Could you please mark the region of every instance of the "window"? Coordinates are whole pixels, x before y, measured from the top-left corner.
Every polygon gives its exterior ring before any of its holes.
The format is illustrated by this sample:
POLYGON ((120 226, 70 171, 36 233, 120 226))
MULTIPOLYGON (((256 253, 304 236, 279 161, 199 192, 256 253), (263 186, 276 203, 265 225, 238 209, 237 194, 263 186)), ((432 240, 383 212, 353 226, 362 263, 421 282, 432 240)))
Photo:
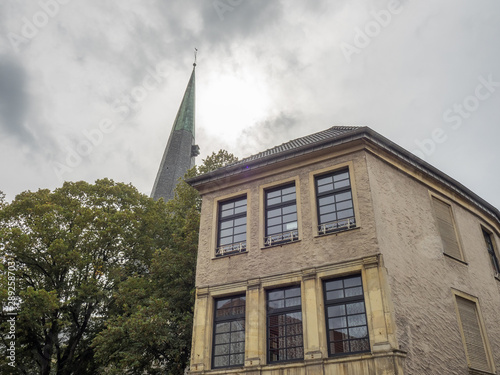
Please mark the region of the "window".
POLYGON ((269 363, 301 359, 304 357, 303 342, 303 334, 301 304, 301 293, 300 286, 287 287, 289 288, 274 289, 267 292, 267 325, 268 331, 267 335, 268 349, 268 357, 269 363))
POLYGON ((245 296, 237 296, 235 297, 224 298, 215 300, 214 328, 213 349, 213 368, 236 366, 240 366, 244 365, 245 338, 245 296))
POLYGON ((296 195, 296 190, 295 183, 268 190, 265 193, 265 220, 266 230, 265 245, 269 246, 293 241, 298 239, 298 235, 296 195))
POLYGON ((441 236, 445 254, 450 256, 459 260, 463 260, 463 259, 458 240, 452 213, 450 205, 449 205, 434 197, 432 199, 434 212, 436 216, 439 231, 441 236))
POLYGON ((357 275, 329 280, 324 281, 324 295, 327 325, 327 335, 329 356, 343 355, 353 353, 365 352, 370 350, 367 321, 364 300, 361 276, 357 275))
POLYGON ((216 256, 219 256, 246 251, 247 200, 246 196, 231 200, 219 203, 218 230, 218 241, 217 245, 216 256))
POLYGON ((500 265, 497 257, 495 252, 495 248, 493 244, 493 242, 492 235, 483 229, 483 237, 484 235, 487 250, 490 256, 493 267, 494 270, 497 275, 500 274, 500 265))
POLYGON ((456 300, 460 323, 462 332, 462 336, 469 367, 473 369, 487 372, 491 371, 490 364, 485 344, 485 338, 481 328, 479 315, 476 302, 456 295, 456 300))
POLYGON ((315 182, 317 202, 318 224, 318 234, 326 234, 353 227, 356 225, 354 213, 353 201, 350 182, 349 171, 347 169, 315 177, 315 182))

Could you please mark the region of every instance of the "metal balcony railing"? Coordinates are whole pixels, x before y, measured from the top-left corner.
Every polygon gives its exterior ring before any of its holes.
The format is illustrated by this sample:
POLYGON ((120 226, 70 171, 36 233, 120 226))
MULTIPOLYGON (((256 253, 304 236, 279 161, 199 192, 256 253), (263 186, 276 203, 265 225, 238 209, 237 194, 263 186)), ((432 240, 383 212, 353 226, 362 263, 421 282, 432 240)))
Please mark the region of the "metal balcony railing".
POLYGON ((216 250, 216 256, 221 256, 234 254, 246 252, 246 241, 242 241, 244 242, 235 243, 222 246, 218 247, 216 250))
POLYGON ((329 222, 318 225, 318 234, 321 235, 328 234, 344 230, 350 229, 356 227, 355 217, 351 217, 343 219, 329 222))
POLYGON ((290 242, 297 241, 298 239, 298 231, 296 230, 292 230, 294 231, 291 231, 275 234, 265 237, 264 241, 265 247, 277 245, 290 242))

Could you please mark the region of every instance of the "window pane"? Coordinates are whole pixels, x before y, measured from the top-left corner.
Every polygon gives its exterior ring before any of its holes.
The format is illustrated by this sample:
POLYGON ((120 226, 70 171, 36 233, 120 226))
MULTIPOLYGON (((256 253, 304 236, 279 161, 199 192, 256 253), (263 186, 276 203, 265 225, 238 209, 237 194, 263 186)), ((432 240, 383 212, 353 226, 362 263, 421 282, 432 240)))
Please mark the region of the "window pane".
POLYGON ((270 226, 283 223, 282 222, 282 218, 283 217, 280 216, 276 217, 268 219, 267 225, 270 226))
POLYGON ((234 226, 237 226, 242 225, 247 223, 247 219, 246 216, 244 217, 235 219, 234 222, 234 226))
POLYGON ((281 216, 281 209, 276 209, 272 210, 269 210, 267 213, 267 217, 270 218, 278 216, 281 216))
POLYGON ((221 213, 221 217, 225 217, 229 216, 234 215, 234 209, 231 209, 227 210, 223 210, 221 213))
POLYGON ((349 201, 345 201, 337 203, 336 208, 338 210, 342 210, 350 208, 354 207, 353 206, 352 201, 348 200, 349 201))
POLYGON ((294 193, 290 194, 284 195, 283 194, 282 201, 285 202, 291 201, 296 199, 296 194, 294 193))
POLYGON ((318 186, 333 182, 332 176, 325 176, 327 177, 323 177, 317 178, 317 184, 318 186))
POLYGON ((321 215, 320 218, 320 224, 326 223, 334 221, 338 220, 337 219, 337 217, 335 213, 330 213, 332 214, 321 215))
POLYGON ((246 233, 244 233, 240 234, 234 235, 233 239, 233 243, 237 243, 242 242, 246 240, 246 233))
POLYGON ((337 317, 339 318, 334 318, 328 319, 329 325, 329 329, 334 329, 343 328, 347 327, 347 321, 345 317, 337 317))
POLYGON ((351 343, 351 350, 352 352, 367 351, 369 350, 369 340, 365 339, 361 340, 352 340, 351 343))
POLYGON ((233 365, 242 365, 244 362, 244 354, 233 354, 231 355, 230 356, 230 364, 233 365))
POLYGON ((281 203, 281 197, 275 197, 277 198, 272 198, 267 200, 267 205, 270 206, 281 203))
POLYGON ((347 341, 339 341, 341 342, 336 342, 331 345, 330 346, 332 355, 333 354, 340 353, 344 353, 349 352, 349 342, 347 341))
POLYGON ((284 292, 284 290, 280 290, 278 291, 273 291, 268 293, 268 299, 270 300, 283 299, 285 295, 284 292))
POLYGON ((246 224, 244 225, 238 226, 234 228, 234 234, 246 233, 246 224))
POLYGON ((234 208, 234 202, 229 203, 223 204, 222 203, 221 208, 222 211, 227 210, 234 208))
POLYGON ((336 289, 340 289, 343 288, 343 281, 341 280, 336 280, 332 281, 329 281, 325 282, 325 288, 327 291, 336 289))
POLYGON ((290 288, 285 290, 285 294, 283 295, 287 298, 292 297, 300 297, 300 293, 301 291, 300 287, 296 287, 294 288, 290 288))
POLYGON ((222 334, 216 334, 215 337, 215 344, 225 344, 230 342, 230 333, 224 333, 222 334))
POLYGON ((349 288, 345 290, 345 295, 346 297, 350 297, 362 295, 362 287, 355 287, 353 288, 349 288))
POLYGON ((334 177, 334 181, 336 182, 342 180, 348 179, 349 177, 349 175, 347 171, 346 172, 340 173, 335 175, 334 177))
POLYGON ((318 193, 322 193, 330 191, 334 190, 333 189, 333 184, 325 184, 327 185, 318 186, 318 193))
POLYGON ((234 209, 234 213, 237 214, 243 213, 246 212, 246 206, 240 206, 242 207, 237 207, 234 209))
POLYGON ((221 357, 215 357, 214 360, 214 367, 224 367, 229 366, 229 356, 223 356, 221 357))
POLYGON ((348 333, 348 329, 337 329, 333 330, 329 330, 329 340, 332 341, 339 341, 344 340, 348 338, 347 331, 348 333))
POLYGON ((342 180, 344 181, 335 182, 334 185, 334 189, 339 189, 341 188, 350 186, 349 180, 342 180))
POLYGON ((357 276, 358 277, 351 277, 344 279, 344 285, 346 288, 356 286, 360 286, 362 285, 361 281, 361 277, 357 276))
POLYGON ((215 329, 217 333, 222 333, 229 332, 230 328, 230 323, 217 323, 215 329))
POLYGON ((355 314, 364 313, 365 311, 364 302, 358 302, 356 303, 347 304, 346 306, 347 308, 347 314, 352 315, 350 314, 355 314))
POLYGON ((344 201, 352 198, 352 196, 350 191, 346 191, 348 192, 339 193, 341 194, 336 194, 335 197, 336 202, 340 201, 344 201))
POLYGON ((359 315, 354 315, 348 316, 348 321, 349 327, 364 325, 366 325, 366 319, 365 314, 357 314, 359 315))
POLYGON ((242 199, 238 201, 237 201, 234 203, 235 207, 244 206, 246 206, 247 202, 247 199, 242 199))
POLYGON ((331 306, 327 307, 328 315, 328 317, 335 317, 342 316, 346 315, 346 312, 345 305, 338 305, 334 306, 331 306))
POLYGON ((360 327, 350 328, 349 331, 349 337, 352 338, 364 338, 368 336, 367 328, 366 326, 362 326, 360 327))
POLYGON ((327 292, 327 299, 329 300, 333 300, 337 299, 344 298, 344 291, 342 290, 335 290, 337 291, 333 291, 327 292))

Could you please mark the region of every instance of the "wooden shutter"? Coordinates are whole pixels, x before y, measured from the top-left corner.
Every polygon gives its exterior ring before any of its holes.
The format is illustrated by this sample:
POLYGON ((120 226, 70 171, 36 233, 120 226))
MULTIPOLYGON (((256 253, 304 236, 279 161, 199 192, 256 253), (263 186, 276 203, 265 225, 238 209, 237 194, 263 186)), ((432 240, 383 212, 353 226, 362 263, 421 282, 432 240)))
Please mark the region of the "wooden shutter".
POLYGON ((487 355, 480 326, 476 303, 473 301, 463 298, 457 296, 456 299, 461 322, 463 334, 469 366, 474 369, 485 371, 489 371, 491 370, 488 362, 487 355))
POLYGON ((451 207, 447 204, 433 197, 433 205, 435 214, 437 219, 438 227, 442 240, 444 249, 444 253, 453 257, 457 259, 463 260, 459 245, 451 211, 451 207))

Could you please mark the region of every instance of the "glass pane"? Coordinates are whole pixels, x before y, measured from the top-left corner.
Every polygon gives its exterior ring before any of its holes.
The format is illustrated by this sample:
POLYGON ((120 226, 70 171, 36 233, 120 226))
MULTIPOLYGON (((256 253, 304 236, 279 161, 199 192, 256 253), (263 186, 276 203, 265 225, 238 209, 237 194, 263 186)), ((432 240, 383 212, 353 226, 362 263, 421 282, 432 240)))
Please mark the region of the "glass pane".
POLYGON ((363 313, 365 312, 364 302, 359 302, 357 303, 347 304, 347 312, 349 315, 363 313))
POLYGON ((360 286, 362 285, 360 276, 356 276, 354 277, 346 278, 344 281, 344 285, 346 288, 356 286, 360 286))
POLYGON ((345 309, 345 305, 337 305, 335 306, 329 306, 328 309, 328 317, 335 317, 342 316, 346 315, 345 309))
POLYGON ((291 193, 295 193, 295 186, 289 186, 291 187, 284 188, 282 191, 282 195, 290 194, 291 193))
POLYGON ((287 298, 291 297, 295 297, 299 296, 300 297, 301 290, 300 287, 297 287, 295 288, 286 289, 285 292, 285 297, 287 298))
POLYGON ((363 338, 367 337, 367 328, 366 326, 362 326, 360 327, 350 328, 349 331, 349 335, 351 339, 354 338, 363 338))
POLYGON ((243 234, 238 234, 234 236, 234 243, 242 242, 246 240, 246 233, 241 233, 243 234))
POLYGON ((326 185, 318 186, 318 193, 320 194, 325 192, 332 191, 333 189, 333 184, 324 184, 326 185))
POLYGON ((220 232, 220 237, 225 237, 229 236, 233 234, 233 228, 230 228, 222 230, 220 232))
POLYGON ((214 367, 224 367, 229 366, 229 356, 222 356, 220 357, 215 357, 214 360, 214 367))
POLYGON ((226 303, 227 304, 229 305, 231 301, 231 299, 221 299, 223 300, 218 300, 216 306, 217 309, 224 307, 225 307, 226 303))
POLYGON ((321 215, 320 218, 320 224, 335 221, 337 220, 337 217, 335 213, 329 213, 331 214, 321 215))
POLYGON ((354 315, 348 316, 348 321, 349 327, 357 326, 366 325, 366 319, 365 314, 357 314, 359 315, 354 315))
POLYGON ((268 235, 271 235, 281 233, 283 232, 282 226, 281 225, 277 225, 277 226, 268 227, 267 232, 268 235))
POLYGON ((302 316, 301 312, 293 312, 295 313, 291 313, 285 314, 285 318, 286 324, 295 324, 302 321, 302 316))
POLYGON ((233 208, 234 208, 234 202, 230 202, 232 203, 226 203, 221 206, 221 209, 222 211, 227 210, 233 208))
POLYGON ((225 217, 229 216, 234 215, 234 209, 228 209, 230 210, 225 210, 221 212, 221 217, 225 217))
POLYGON ((361 340, 353 340, 349 343, 351 343, 351 351, 353 352, 364 351, 368 351, 369 349, 369 340, 367 339, 363 339, 361 340))
POLYGON ((321 177, 317 178, 317 184, 318 186, 333 182, 332 177, 333 176, 324 176, 326 177, 321 177))
POLYGON ((244 213, 246 212, 246 206, 242 206, 240 207, 236 207, 234 211, 235 214, 244 213))
POLYGON ((244 342, 239 342, 235 343, 231 343, 230 345, 230 349, 231 353, 240 353, 244 352, 244 342))
POLYGON ((233 241, 232 236, 228 236, 230 237, 222 238, 220 239, 219 244, 220 246, 227 245, 233 243, 233 241))
POLYGON ((344 291, 342 290, 337 290, 333 291, 330 291, 326 293, 326 296, 327 300, 333 300, 341 298, 344 298, 344 291))
POLYGON ((348 192, 345 192, 338 194, 335 195, 335 198, 337 202, 340 201, 344 201, 352 198, 351 192, 350 191, 346 191, 348 192))
POLYGON ((267 224, 269 226, 280 224, 282 223, 282 218, 283 217, 279 216, 277 217, 276 217, 268 219, 267 224))
POLYGON ((341 342, 336 342, 330 345, 330 349, 332 354, 340 353, 344 353, 349 352, 349 342, 347 341, 339 341, 341 342))
POLYGON ((327 281, 325 284, 325 288, 327 291, 336 289, 340 289, 344 287, 343 286, 342 280, 334 280, 330 281, 327 281))
POLYGON ((244 354, 232 354, 231 356, 230 354, 230 359, 231 365, 242 365, 244 362, 244 354))
POLYGON ((333 330, 329 330, 329 337, 330 341, 339 341, 347 339, 348 337, 347 332, 349 331, 346 329, 337 329, 333 330))
POLYGON ((329 196, 325 197, 319 198, 319 206, 323 206, 328 204, 332 204, 336 202, 335 201, 334 196, 329 196))
POLYGON ((297 348, 291 348, 287 350, 287 359, 291 360, 292 359, 299 359, 303 358, 303 348, 299 347, 295 347, 297 348))
POLYGON ((237 342, 244 341, 244 332, 242 331, 237 331, 239 332, 235 332, 231 333, 231 342, 237 342))
POLYGON ((242 200, 235 202, 235 207, 243 206, 244 204, 246 207, 247 199, 242 199, 242 200))
POLYGON ((350 209, 346 210, 337 212, 337 216, 339 220, 345 218, 354 216, 354 213, 352 209, 350 209))
POLYGON ((296 213, 293 213, 283 216, 283 222, 285 223, 294 222, 292 221, 297 221, 297 215, 296 213))
POLYGON ((267 213, 267 218, 273 218, 271 217, 281 216, 281 209, 276 209, 272 210, 269 210, 267 213))
POLYGON ((243 225, 239 226, 238 226, 234 228, 234 234, 245 233, 246 233, 246 224, 243 225))
POLYGON ((229 343, 230 339, 230 334, 228 333, 224 333, 222 334, 216 334, 215 339, 215 344, 225 344, 229 343))
POLYGON ((225 355, 229 354, 229 345, 216 345, 214 349, 214 355, 225 355))
POLYGON ((244 217, 238 218, 234 220, 234 226, 238 226, 241 225, 246 224, 247 220, 246 216, 244 217))
POLYGON ((352 208, 352 201, 348 200, 349 201, 338 202, 336 206, 338 210, 342 210, 350 208, 352 208))
POLYGON ((297 229, 297 222, 295 222, 297 221, 285 224, 284 231, 291 231, 297 229))
POLYGON ((334 181, 336 182, 341 180, 348 179, 349 175, 347 171, 346 172, 340 173, 335 175, 334 177, 334 181))
POLYGON ((319 208, 319 212, 321 215, 333 212, 337 211, 336 210, 335 204, 333 204, 329 205, 322 206, 319 208))
POLYGON ((272 205, 281 203, 281 197, 275 197, 277 198, 272 198, 267 200, 267 205, 270 206, 272 205))
POLYGON ((283 203, 284 202, 292 201, 296 199, 296 194, 294 193, 290 194, 288 194, 283 196, 282 199, 283 203))
POLYGON ((215 332, 218 333, 222 333, 229 332, 230 330, 230 324, 229 322, 226 322, 222 323, 217 323, 216 325, 215 332))
POLYGON ((357 296, 362 295, 362 288, 360 287, 355 287, 353 288, 349 288, 345 289, 345 296, 348 297, 357 296))
POLYGON ((347 324, 346 317, 340 317, 336 318, 332 318, 328 319, 329 325, 329 329, 334 329, 343 328, 347 327, 347 324))
POLYGON ((266 195, 267 199, 279 196, 281 195, 281 190, 277 190, 275 191, 269 192, 268 191, 266 195))
POLYGON ((294 204, 282 208, 282 211, 283 215, 296 212, 296 205, 294 204))
POLYGON ((350 185, 349 180, 345 180, 337 182, 334 183, 334 187, 335 189, 339 189, 344 187, 348 187, 350 185))
POLYGON ((276 309, 283 308, 284 306, 284 300, 277 300, 273 301, 269 301, 268 305, 269 309, 276 309))
POLYGON ((220 223, 220 229, 225 229, 233 226, 233 220, 226 220, 228 221, 224 221, 220 223))
POLYGON ((270 291, 268 294, 268 300, 284 299, 284 292, 283 290, 279 290, 277 291, 270 291))

